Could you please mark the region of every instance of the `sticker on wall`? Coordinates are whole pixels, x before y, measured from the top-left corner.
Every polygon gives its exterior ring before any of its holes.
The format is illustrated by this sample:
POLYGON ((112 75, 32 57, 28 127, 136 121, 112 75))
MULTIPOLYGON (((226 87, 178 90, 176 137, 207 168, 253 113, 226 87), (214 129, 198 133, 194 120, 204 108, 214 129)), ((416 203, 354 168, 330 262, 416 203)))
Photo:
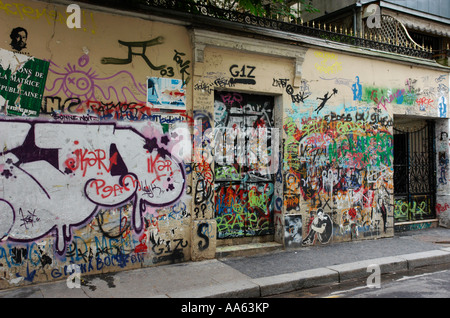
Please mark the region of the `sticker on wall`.
POLYGON ((147 79, 147 105, 153 108, 169 109, 173 109, 186 110, 186 100, 185 91, 182 79, 160 78, 152 77, 147 79))
POLYGON ((10 34, 11 41, 10 45, 13 50, 19 52, 25 49, 27 44, 28 32, 27 30, 21 27, 17 27, 13 29, 12 30, 10 34))
POLYGON ((6 109, 7 115, 30 116, 38 116, 40 110, 49 66, 49 62, 37 59, 36 58, 2 49, 0 49, 0 106, 6 109))

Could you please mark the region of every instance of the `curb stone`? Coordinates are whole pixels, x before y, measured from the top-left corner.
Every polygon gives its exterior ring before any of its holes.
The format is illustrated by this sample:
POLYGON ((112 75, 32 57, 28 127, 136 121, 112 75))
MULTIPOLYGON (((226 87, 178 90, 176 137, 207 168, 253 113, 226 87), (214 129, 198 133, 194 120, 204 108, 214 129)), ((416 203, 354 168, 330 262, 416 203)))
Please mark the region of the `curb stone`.
POLYGON ((413 269, 425 266, 441 264, 446 263, 450 263, 450 250, 440 249, 442 250, 434 250, 416 253, 409 254, 399 255, 399 257, 403 258, 407 261, 408 265, 408 269, 413 269))
POLYGON ((260 291, 260 287, 256 284, 248 280, 241 280, 237 281, 233 281, 228 283, 222 284, 211 285, 211 286, 179 292, 168 293, 167 296, 170 298, 256 298, 261 297, 260 291))
POLYGON ((318 286, 331 283, 340 283, 345 281, 368 277, 370 273, 367 268, 371 265, 379 265, 381 274, 385 274, 405 271, 421 267, 449 263, 450 265, 450 247, 439 250, 435 250, 374 259, 338 265, 329 266, 313 270, 262 278, 252 280, 261 285, 261 297, 272 295, 318 286), (297 278, 309 273, 306 272, 317 273, 309 277, 312 281, 312 283, 301 284, 297 278), (328 276, 326 271, 333 271, 334 275, 328 272, 328 276))
POLYGON ((339 273, 339 282, 366 277, 370 276, 370 271, 367 270, 370 265, 376 265, 380 266, 381 275, 382 274, 390 273, 409 269, 408 267, 407 261, 400 256, 393 256, 361 261, 350 263, 338 265, 328 266, 327 268, 335 271, 339 273))
POLYGON ((338 283, 339 277, 337 272, 326 268, 315 269, 292 273, 254 279, 252 281, 260 286, 261 297, 308 288, 331 283, 338 283))

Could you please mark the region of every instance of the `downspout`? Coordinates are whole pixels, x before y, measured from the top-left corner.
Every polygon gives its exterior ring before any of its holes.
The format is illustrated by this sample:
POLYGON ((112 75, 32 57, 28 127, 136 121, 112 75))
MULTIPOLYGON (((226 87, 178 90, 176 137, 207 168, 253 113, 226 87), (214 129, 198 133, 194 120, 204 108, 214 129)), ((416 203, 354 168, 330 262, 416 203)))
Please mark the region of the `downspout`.
POLYGON ((355 6, 353 9, 353 26, 355 34, 356 35, 359 30, 358 21, 357 17, 359 12, 361 11, 362 4, 361 4, 360 0, 358 0, 357 2, 356 0, 355 6))

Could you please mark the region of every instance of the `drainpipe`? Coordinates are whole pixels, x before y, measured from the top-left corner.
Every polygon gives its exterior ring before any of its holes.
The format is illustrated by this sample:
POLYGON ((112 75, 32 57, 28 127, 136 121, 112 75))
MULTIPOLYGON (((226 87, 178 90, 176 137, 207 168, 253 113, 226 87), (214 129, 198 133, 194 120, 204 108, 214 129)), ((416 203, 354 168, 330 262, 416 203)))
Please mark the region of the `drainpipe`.
POLYGON ((355 6, 355 14, 354 16, 355 22, 359 31, 364 37, 364 31, 363 12, 363 5, 366 5, 370 3, 377 3, 377 0, 357 0, 355 6))
POLYGON ((361 0, 357 0, 359 1, 356 1, 355 6, 353 9, 353 26, 355 33, 359 31, 358 18, 358 14, 361 10, 362 5, 360 1, 361 0))

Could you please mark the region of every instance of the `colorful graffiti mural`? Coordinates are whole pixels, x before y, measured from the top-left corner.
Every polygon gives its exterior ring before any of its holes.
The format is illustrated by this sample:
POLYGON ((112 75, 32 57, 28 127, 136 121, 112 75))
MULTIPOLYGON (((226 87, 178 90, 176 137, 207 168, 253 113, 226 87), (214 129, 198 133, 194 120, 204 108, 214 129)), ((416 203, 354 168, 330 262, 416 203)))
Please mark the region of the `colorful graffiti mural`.
MULTIPOLYGON (((311 233, 312 228, 316 228, 313 232, 317 232, 317 226, 313 224, 323 219, 327 219, 327 238, 319 241, 325 243, 330 242, 332 226, 335 230, 334 236, 357 235, 357 230, 365 235, 376 235, 387 230, 385 206, 389 206, 389 195, 392 191, 392 166, 393 154, 392 135, 389 129, 393 122, 386 113, 379 109, 369 112, 351 111, 339 114, 332 113, 314 117, 305 118, 298 124, 291 118, 286 118, 284 129, 286 136, 284 147, 284 163, 285 171, 284 200, 287 211, 295 209, 300 210, 301 205, 312 211, 320 209, 320 213, 314 211, 306 222, 307 233, 311 233)), ((315 239, 306 237, 303 244, 312 244, 315 239)))

